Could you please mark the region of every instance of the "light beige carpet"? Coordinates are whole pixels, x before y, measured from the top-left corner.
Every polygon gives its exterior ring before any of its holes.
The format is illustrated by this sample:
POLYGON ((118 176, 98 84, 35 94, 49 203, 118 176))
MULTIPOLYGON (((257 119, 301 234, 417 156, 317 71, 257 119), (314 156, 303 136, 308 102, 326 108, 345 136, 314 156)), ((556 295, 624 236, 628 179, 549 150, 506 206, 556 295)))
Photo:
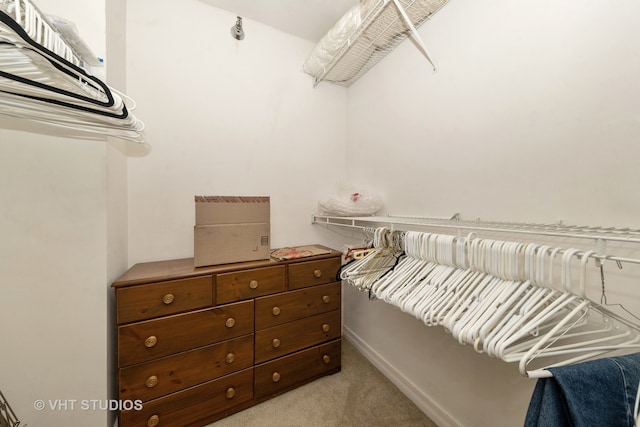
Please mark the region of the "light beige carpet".
POLYGON ((206 427, 438 427, 407 398, 347 341, 343 337, 342 350, 342 372, 320 379, 251 408, 212 424, 206 427))

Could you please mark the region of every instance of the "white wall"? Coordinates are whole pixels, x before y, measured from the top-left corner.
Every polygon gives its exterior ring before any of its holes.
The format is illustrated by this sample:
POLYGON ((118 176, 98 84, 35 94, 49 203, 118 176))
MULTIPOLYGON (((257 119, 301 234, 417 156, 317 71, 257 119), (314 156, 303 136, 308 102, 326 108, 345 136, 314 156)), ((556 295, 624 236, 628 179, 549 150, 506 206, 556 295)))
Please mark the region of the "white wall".
POLYGON ((102 425, 107 414, 99 411, 60 411, 49 408, 38 412, 33 407, 35 400, 106 399, 106 334, 106 285, 105 148, 104 142, 91 142, 44 136, 2 129, 0 140, 0 280, 3 286, 0 301, 0 339, 2 343, 2 366, 0 370, 0 382, 3 392, 21 421, 30 425, 66 426, 71 425, 102 425))
MULTIPOLYGON (((0 387, 23 423, 49 426, 104 425, 107 414, 99 411, 34 411, 35 399, 106 399, 108 355, 114 349, 108 333, 108 286, 113 277, 135 262, 192 256, 193 198, 195 194, 264 194, 272 196, 272 246, 320 242, 336 247, 358 238, 309 225, 309 215, 343 176, 382 192, 389 212, 400 214, 448 215, 460 211, 465 218, 594 224, 638 227, 636 190, 639 89, 634 82, 640 68, 639 35, 633 20, 640 7, 630 0, 615 2, 516 3, 503 0, 454 0, 419 30, 439 68, 435 74, 411 42, 404 43, 348 90, 325 83, 314 89, 299 67, 313 45, 245 18, 246 39, 238 43, 228 34, 236 16, 193 0, 181 2, 138 0, 109 16, 126 16, 126 90, 138 103, 137 115, 145 122, 151 150, 130 150, 126 168, 118 146, 64 138, 0 117, 0 341, 2 345, 0 387)), ((533 384, 511 366, 459 346, 440 328, 431 329, 391 307, 346 288, 344 317, 347 335, 426 411, 443 425, 508 426, 521 424, 533 384)), ((105 43, 102 1, 83 2, 40 0, 42 10, 71 18, 100 57, 105 43)), ((637 309, 638 293, 622 289, 613 296, 623 295, 637 309)), ((117 82, 123 82, 121 68, 116 64, 117 82)))
MULTIPOLYGON (((64 137, 59 131, 15 119, 0 117, 0 293, 0 388, 22 423, 26 425, 68 426, 72 425, 99 426, 107 423, 107 412, 100 410, 81 410, 80 399, 96 399, 104 402, 107 398, 107 312, 108 272, 107 251, 119 230, 109 229, 107 222, 107 142, 64 137), (33 405, 39 398, 45 402, 45 410, 37 411, 33 405), (67 401, 66 410, 51 408, 58 401, 67 401), (72 409, 72 399, 78 400, 72 409)), ((39 0, 40 10, 72 20, 97 55, 104 57, 104 4, 98 0, 80 3, 64 0, 39 0)))
MULTIPOLYGON (((640 203, 637 195, 640 122, 640 89, 635 80, 640 71, 640 31, 635 21, 640 5, 634 1, 608 2, 552 1, 530 2, 453 0, 418 31, 439 68, 435 74, 411 41, 402 44, 348 90, 347 177, 381 191, 385 199, 387 213, 445 217, 460 211, 462 218, 534 222, 639 227, 640 203)), ((495 426, 522 425, 534 381, 522 378, 516 367, 474 352, 472 348, 460 346, 440 328, 431 329, 382 302, 370 302, 364 294, 346 289, 344 306, 346 332, 409 393, 424 410, 444 425, 495 426)), ((640 313, 636 280, 626 282, 627 288, 610 293, 609 297, 640 313)), ((598 285, 597 271, 592 271, 594 285, 598 285)), ((615 275, 615 266, 606 268, 615 275)))
MULTIPOLYGON (((128 217, 127 194, 127 142, 110 138, 106 154, 107 167, 106 171, 107 187, 107 271, 108 285, 118 278, 128 268, 128 217)), ((105 22, 108 29, 106 44, 107 58, 106 66, 108 70, 107 77, 107 83, 125 93, 127 92, 126 81, 126 0, 109 0, 105 5, 105 22)), ((107 301, 107 394, 109 399, 116 400, 118 395, 117 386, 117 355, 116 351, 117 341, 115 322, 115 292, 109 285, 106 290, 107 301)), ((115 411, 111 411, 107 420, 107 426, 112 426, 117 415, 115 411)))
POLYGON ((638 177, 633 164, 638 149, 632 138, 640 131, 639 90, 632 75, 640 65, 637 53, 639 42, 632 17, 638 3, 575 2, 526 4, 494 0, 482 3, 459 0, 448 3, 420 32, 438 67, 436 74, 412 43, 404 43, 349 90, 348 172, 351 177, 364 177, 386 193, 388 206, 396 213, 449 215, 459 211, 471 218, 479 217, 495 220, 531 220, 638 226, 638 199, 629 196, 638 177), (396 170, 412 171, 404 174, 383 173, 379 169, 391 159, 396 170))
POLYGON ((244 18, 245 39, 239 42, 231 37, 230 29, 236 22, 235 15, 194 0, 183 1, 177 9, 174 1, 142 0, 128 3, 127 66, 128 94, 141 101, 138 114, 145 119, 150 152, 133 153, 129 161, 129 263, 193 256, 194 195, 271 195, 271 223, 272 247, 318 242, 318 230, 310 226, 310 214, 315 211, 317 201, 335 190, 336 182, 345 175, 346 88, 327 86, 313 89, 311 78, 301 71, 301 65, 314 44, 244 18))
MULTIPOLYGON (((107 353, 107 401, 117 401, 117 338, 115 322, 115 292, 110 285, 128 268, 128 211, 127 154, 130 143, 109 137, 106 149, 106 204, 107 226, 107 287, 105 292, 107 296, 106 331, 107 353)), ((126 0, 110 0, 105 3, 106 48, 104 72, 108 85, 127 94, 126 75, 126 0)), ((117 411, 110 410, 106 422, 109 426, 113 425, 117 416, 117 411)))

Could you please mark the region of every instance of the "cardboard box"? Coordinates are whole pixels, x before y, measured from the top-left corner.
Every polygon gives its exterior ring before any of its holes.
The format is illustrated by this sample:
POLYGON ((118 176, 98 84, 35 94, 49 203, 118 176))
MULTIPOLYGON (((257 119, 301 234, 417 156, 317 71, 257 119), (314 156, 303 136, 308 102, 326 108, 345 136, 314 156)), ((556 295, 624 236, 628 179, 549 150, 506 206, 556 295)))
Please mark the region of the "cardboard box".
POLYGON ((245 223, 270 223, 270 198, 267 196, 249 197, 235 196, 196 196, 195 200, 196 212, 196 225, 242 224, 245 223))
POLYGON ((258 197, 212 196, 195 196, 196 224, 194 228, 194 265, 197 267, 238 262, 270 259, 270 198, 262 196, 258 197))

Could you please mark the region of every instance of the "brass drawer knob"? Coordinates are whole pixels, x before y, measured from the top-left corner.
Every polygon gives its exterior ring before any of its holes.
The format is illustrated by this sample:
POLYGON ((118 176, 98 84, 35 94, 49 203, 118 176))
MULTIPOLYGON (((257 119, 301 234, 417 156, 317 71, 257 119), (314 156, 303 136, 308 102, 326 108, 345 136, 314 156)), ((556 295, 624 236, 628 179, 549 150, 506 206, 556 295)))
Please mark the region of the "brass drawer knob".
POLYGON ((320 278, 322 275, 322 271, 318 269, 316 271, 315 269, 313 273, 316 278, 320 278))
POLYGON ((272 381, 275 383, 279 382, 281 377, 281 375, 277 371, 272 374, 272 381))
POLYGON ((235 324, 236 322, 234 318, 228 318, 225 323, 225 326, 228 328, 232 328, 235 324))
POLYGON ((158 380, 157 376, 153 375, 152 374, 145 382, 145 384, 147 388, 152 388, 154 387, 158 384, 158 380))
POLYGON ((278 307, 276 306, 272 308, 272 313, 274 316, 278 316, 281 312, 281 309, 278 307))
POLYGON ((169 293, 163 296, 163 303, 166 305, 168 305, 172 303, 173 302, 175 298, 173 294, 169 293))
POLYGON ((151 348, 155 346, 157 343, 157 337, 155 336, 149 336, 149 337, 145 339, 144 344, 147 348, 151 348))
POLYGON ((229 399, 233 398, 235 396, 236 392, 236 391, 233 387, 229 387, 226 391, 226 397, 229 399))
POLYGON ((330 330, 330 325, 325 323, 325 324, 322 325, 322 328, 323 332, 329 332, 330 330))
POLYGON ((252 289, 257 289, 258 287, 258 281, 254 280, 251 280, 249 284, 249 287, 252 289))
POLYGON ((228 353, 225 359, 226 363, 230 364, 234 362, 235 361, 235 357, 234 353, 228 353))
POLYGON ((328 364, 330 363, 331 359, 329 355, 325 354, 326 355, 323 355, 322 359, 323 363, 328 364))
POLYGON ((326 295, 325 294, 322 298, 323 303, 327 304, 329 303, 331 299, 330 300, 330 296, 326 295))
POLYGON ((274 338, 272 341, 272 345, 275 349, 276 348, 280 347, 281 343, 281 342, 278 338, 274 338))
POLYGON ((148 419, 147 423, 147 427, 155 427, 159 425, 160 420, 158 415, 153 415, 148 419))

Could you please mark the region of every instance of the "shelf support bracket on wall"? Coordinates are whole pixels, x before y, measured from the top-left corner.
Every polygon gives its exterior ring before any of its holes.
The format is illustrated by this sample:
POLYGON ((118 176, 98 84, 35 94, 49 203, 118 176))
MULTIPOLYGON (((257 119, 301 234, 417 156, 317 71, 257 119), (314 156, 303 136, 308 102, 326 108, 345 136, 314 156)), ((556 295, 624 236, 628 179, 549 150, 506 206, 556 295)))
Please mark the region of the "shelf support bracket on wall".
POLYGON ((436 67, 429 55, 426 48, 415 27, 406 13, 404 9, 401 5, 398 0, 393 0, 396 7, 402 16, 405 22, 409 27, 411 31, 413 37, 422 52, 426 58, 433 67, 434 71, 436 71, 436 67))

